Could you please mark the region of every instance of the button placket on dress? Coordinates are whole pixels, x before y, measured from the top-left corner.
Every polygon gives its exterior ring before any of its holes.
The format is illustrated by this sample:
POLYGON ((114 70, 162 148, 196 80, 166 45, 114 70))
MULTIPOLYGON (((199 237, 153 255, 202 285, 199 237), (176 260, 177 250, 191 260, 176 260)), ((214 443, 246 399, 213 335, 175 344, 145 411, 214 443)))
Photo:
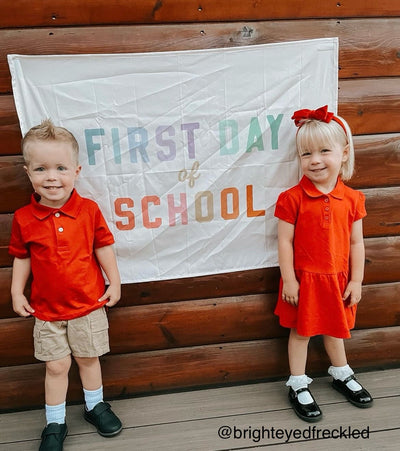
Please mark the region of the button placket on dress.
POLYGON ((330 200, 328 196, 325 196, 323 199, 324 203, 323 204, 323 219, 322 224, 323 222, 323 228, 329 228, 330 224, 331 214, 330 200))

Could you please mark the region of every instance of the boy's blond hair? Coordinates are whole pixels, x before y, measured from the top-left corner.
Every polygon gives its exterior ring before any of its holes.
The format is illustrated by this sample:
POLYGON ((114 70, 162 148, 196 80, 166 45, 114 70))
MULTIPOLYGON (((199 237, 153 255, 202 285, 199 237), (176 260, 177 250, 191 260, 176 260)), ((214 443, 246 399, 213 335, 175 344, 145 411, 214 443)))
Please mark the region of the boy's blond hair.
POLYGON ((38 125, 31 128, 25 135, 22 140, 21 145, 24 159, 27 164, 29 163, 29 142, 36 141, 64 141, 70 143, 72 147, 75 160, 78 166, 79 162, 79 146, 77 141, 72 133, 64 127, 56 126, 53 123, 50 119, 45 119, 38 125))
POLYGON ((343 118, 336 116, 344 126, 345 130, 342 127, 338 122, 332 120, 328 123, 319 120, 309 119, 304 120, 297 132, 296 141, 297 149, 300 156, 304 150, 306 150, 316 146, 324 147, 338 144, 344 147, 348 145, 348 159, 342 165, 340 172, 341 179, 345 181, 350 179, 354 172, 355 161, 354 146, 351 131, 348 124, 343 118))

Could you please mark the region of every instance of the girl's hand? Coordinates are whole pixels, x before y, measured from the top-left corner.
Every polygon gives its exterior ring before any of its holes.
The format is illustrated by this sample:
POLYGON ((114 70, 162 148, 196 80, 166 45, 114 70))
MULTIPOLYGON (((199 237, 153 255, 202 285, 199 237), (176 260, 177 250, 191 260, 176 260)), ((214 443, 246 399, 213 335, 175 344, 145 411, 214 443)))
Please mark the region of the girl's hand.
POLYGON ((282 299, 286 302, 294 306, 298 306, 298 299, 299 289, 300 285, 296 279, 295 280, 288 282, 283 282, 282 295, 282 299))
POLYGON ((32 316, 30 315, 34 313, 34 310, 30 305, 26 297, 22 294, 18 295, 14 295, 12 298, 12 303, 14 312, 23 317, 27 317, 32 316))
POLYGON ((349 305, 350 307, 359 303, 360 299, 361 301, 362 286, 361 282, 350 281, 347 286, 345 291, 343 295, 343 300, 349 299, 349 305))
POLYGON ((109 299, 109 300, 105 305, 109 307, 111 307, 115 305, 120 300, 121 294, 121 288, 119 284, 114 285, 110 284, 110 285, 106 291, 100 299, 98 299, 98 302, 102 302, 107 299, 109 299))

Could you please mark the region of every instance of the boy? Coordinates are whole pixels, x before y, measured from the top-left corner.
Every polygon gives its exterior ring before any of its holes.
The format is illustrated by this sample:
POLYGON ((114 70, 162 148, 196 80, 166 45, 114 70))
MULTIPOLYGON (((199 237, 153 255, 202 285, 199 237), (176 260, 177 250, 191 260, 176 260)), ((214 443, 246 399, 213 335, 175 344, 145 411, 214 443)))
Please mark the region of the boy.
POLYGON ((30 129, 21 142, 25 164, 24 168, 34 189, 30 204, 15 211, 9 251, 14 257, 11 291, 14 312, 23 317, 35 316, 34 335, 35 358, 46 362, 45 390, 46 414, 47 425, 43 431, 40 450, 62 450, 67 431, 65 420, 65 404, 72 353, 78 365, 85 398, 84 418, 95 426, 100 434, 106 437, 114 436, 121 431, 123 425, 107 403, 103 402, 102 377, 99 356, 109 351, 108 322, 104 306, 112 307, 119 301, 121 292, 119 273, 113 248, 114 239, 96 203, 79 195, 73 187, 81 169, 78 160, 78 143, 72 134, 64 128, 54 126, 50 120, 45 120, 41 124, 30 129), (30 303, 24 295, 24 289, 31 271, 32 279, 30 303), (109 281, 109 286, 105 292, 105 284, 101 269, 103 269, 109 281))

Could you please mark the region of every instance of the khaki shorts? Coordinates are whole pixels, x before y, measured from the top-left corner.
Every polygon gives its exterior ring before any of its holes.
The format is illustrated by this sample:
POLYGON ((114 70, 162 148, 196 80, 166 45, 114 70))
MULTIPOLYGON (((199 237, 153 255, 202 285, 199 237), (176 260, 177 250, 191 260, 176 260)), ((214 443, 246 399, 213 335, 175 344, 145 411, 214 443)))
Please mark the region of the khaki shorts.
POLYGON ((38 360, 45 361, 51 361, 61 359, 71 354, 77 357, 97 357, 109 352, 108 321, 106 312, 104 306, 85 316, 70 320, 62 321, 47 322, 36 318, 33 332, 34 342, 35 356, 38 360))

